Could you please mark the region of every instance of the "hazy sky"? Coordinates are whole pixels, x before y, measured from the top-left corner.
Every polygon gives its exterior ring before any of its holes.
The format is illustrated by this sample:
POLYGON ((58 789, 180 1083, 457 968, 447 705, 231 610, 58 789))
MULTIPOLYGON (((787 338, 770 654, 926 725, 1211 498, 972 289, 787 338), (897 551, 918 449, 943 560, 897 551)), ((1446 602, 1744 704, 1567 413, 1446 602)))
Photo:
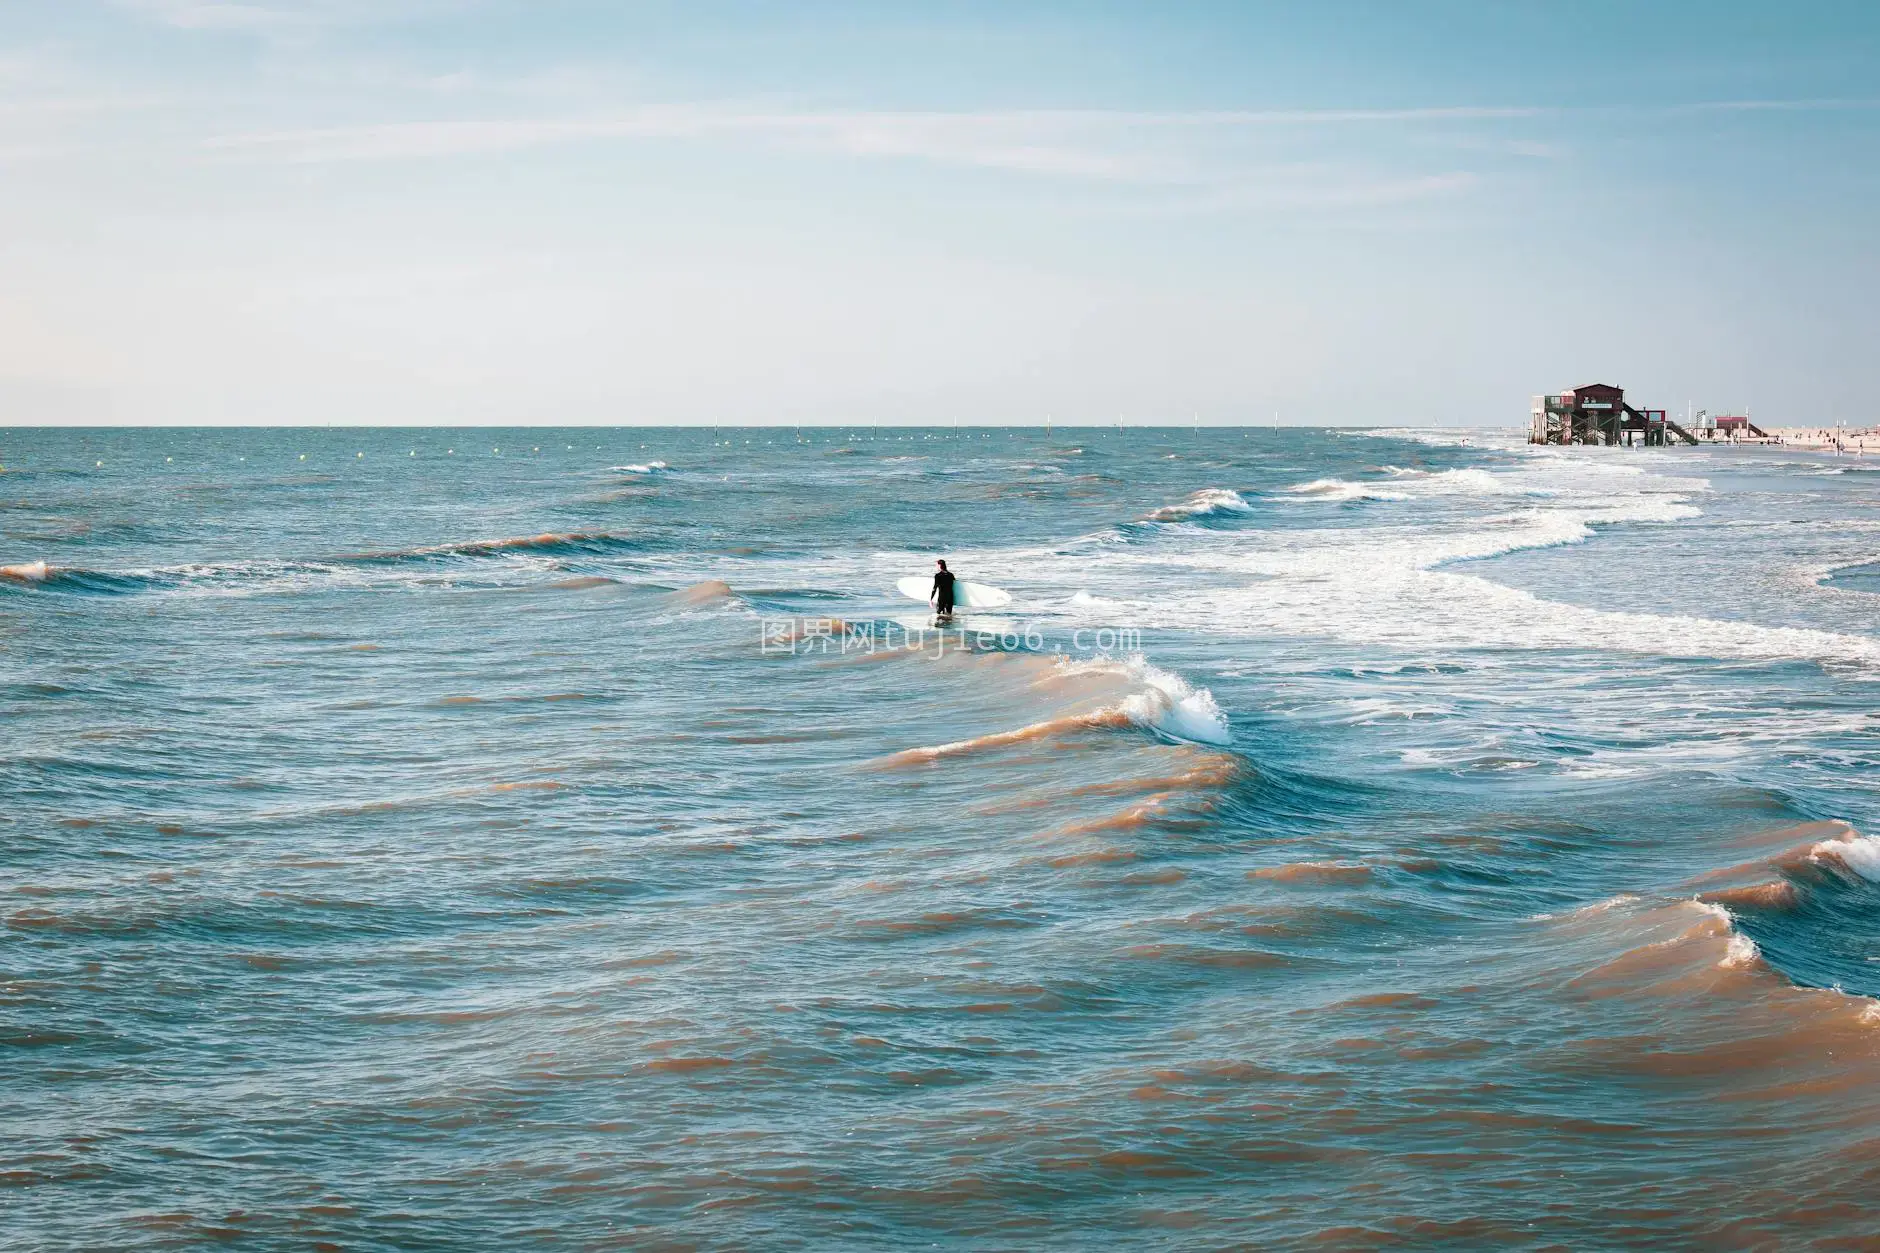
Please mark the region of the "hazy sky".
POLYGON ((708 0, 0 0, 0 424, 115 422, 1100 422, 1522 423, 1530 392, 1605 380, 1656 406, 1742 407, 1770 421, 1880 420, 1874 372, 1880 283, 1880 3, 1296 2, 712 3, 708 0))

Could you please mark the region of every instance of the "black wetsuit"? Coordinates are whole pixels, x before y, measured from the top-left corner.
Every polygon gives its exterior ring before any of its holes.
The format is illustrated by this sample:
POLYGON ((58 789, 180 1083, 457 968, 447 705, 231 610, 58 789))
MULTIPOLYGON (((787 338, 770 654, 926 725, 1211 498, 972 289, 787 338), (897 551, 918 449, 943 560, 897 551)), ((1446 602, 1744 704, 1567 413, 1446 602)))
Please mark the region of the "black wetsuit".
POLYGON ((951 614, 955 607, 955 577, 951 572, 942 570, 934 574, 933 587, 937 612, 941 614, 951 614))

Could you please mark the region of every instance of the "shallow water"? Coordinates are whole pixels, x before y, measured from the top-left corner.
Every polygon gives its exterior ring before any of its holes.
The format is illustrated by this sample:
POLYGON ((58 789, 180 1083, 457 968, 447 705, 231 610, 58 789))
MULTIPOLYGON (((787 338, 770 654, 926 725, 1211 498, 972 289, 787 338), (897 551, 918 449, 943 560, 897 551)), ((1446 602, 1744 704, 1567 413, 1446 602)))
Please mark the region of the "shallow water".
POLYGON ((1001 1247, 1173 1246, 1729 1244, 1866 1238, 1880 1223, 1880 840, 1880 631, 1880 478, 1854 459, 1748 450, 1535 450, 1485 434, 1174 431, 135 431, 0 431, 0 1058, 0 1247, 181 1247, 213 1238, 284 1247, 994 1244, 1001 1247), (891 585, 940 555, 1015 599, 940 636, 891 585))

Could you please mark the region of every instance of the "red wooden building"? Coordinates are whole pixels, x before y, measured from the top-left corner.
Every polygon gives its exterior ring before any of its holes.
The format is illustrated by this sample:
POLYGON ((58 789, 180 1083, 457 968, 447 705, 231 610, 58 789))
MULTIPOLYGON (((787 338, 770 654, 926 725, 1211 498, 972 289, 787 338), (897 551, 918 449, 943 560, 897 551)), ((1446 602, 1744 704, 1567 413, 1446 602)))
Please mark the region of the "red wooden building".
POLYGON ((1557 394, 1541 395, 1532 398, 1530 444, 1643 444, 1647 446, 1665 446, 1672 436, 1692 445, 1698 441, 1659 409, 1638 410, 1625 401, 1622 387, 1597 383, 1584 385, 1557 394))

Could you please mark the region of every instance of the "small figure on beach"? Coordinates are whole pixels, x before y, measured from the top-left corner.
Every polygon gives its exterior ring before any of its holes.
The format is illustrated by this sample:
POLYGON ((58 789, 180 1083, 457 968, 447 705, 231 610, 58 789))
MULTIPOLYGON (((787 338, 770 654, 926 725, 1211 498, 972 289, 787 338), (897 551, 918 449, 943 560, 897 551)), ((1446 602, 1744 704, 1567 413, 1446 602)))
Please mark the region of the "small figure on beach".
POLYGON ((948 569, 945 559, 936 559, 937 570, 933 577, 932 589, 929 598, 935 605, 936 613, 942 617, 949 617, 953 614, 955 605, 955 577, 948 569))

